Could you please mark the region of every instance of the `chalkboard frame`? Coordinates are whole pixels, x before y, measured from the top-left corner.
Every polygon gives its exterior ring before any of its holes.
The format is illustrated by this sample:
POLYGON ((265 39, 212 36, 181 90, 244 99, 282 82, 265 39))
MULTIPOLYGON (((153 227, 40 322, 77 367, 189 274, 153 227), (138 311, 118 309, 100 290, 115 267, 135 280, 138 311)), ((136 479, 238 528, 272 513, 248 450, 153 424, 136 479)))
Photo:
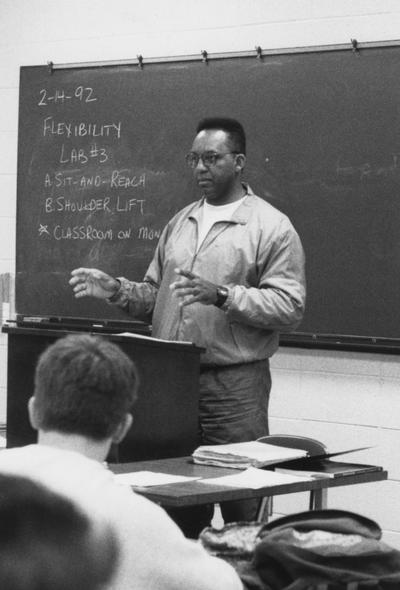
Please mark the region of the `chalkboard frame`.
MULTIPOLYGON (((400 46, 400 41, 392 41, 360 44, 355 40, 351 40, 349 44, 269 50, 264 50, 257 46, 254 51, 217 54, 208 54, 205 50, 197 56, 186 56, 144 59, 141 55, 132 60, 122 60, 103 62, 77 63, 69 64, 58 64, 48 63, 49 72, 72 69, 87 68, 106 68, 124 65, 135 65, 140 69, 146 68, 147 64, 158 64, 176 62, 203 62, 206 66, 214 61, 244 57, 252 57, 262 61, 266 56, 331 52, 351 52, 356 55, 366 50, 375 48, 380 49, 400 46)), ((291 334, 285 334, 281 336, 281 344, 286 346, 327 349, 348 350, 396 354, 400 354, 400 339, 346 334, 329 334, 297 331, 291 334)))

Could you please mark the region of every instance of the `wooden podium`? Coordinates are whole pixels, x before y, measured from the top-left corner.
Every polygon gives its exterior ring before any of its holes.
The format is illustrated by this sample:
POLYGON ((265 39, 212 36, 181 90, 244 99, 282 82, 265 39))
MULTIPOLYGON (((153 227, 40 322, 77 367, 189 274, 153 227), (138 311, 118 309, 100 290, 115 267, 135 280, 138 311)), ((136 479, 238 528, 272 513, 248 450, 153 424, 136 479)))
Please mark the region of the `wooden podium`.
MULTIPOLYGON (((198 392, 200 357, 201 348, 189 343, 167 342, 132 334, 128 336, 95 332, 91 328, 90 333, 95 333, 113 341, 121 347, 128 356, 134 360, 140 376, 139 396, 133 410, 133 425, 125 439, 118 447, 115 459, 122 462, 190 455, 199 442, 198 433, 198 392)), ((22 446, 36 441, 36 432, 30 427, 26 405, 33 392, 34 370, 38 357, 45 348, 57 339, 77 330, 53 329, 34 327, 24 327, 4 325, 2 331, 8 334, 7 426, 7 447, 22 446)))

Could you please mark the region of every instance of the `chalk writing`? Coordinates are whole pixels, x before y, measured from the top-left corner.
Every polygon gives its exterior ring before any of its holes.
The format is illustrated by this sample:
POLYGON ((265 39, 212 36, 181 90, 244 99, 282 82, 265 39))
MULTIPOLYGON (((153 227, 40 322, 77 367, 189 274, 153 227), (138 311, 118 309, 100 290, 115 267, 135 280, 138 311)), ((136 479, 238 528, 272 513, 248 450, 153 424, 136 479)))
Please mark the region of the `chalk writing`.
POLYGON ((76 212, 87 211, 94 212, 99 211, 112 212, 110 205, 110 197, 101 198, 79 201, 68 199, 64 197, 59 197, 55 199, 51 198, 46 198, 45 203, 45 213, 60 212, 76 212))
POLYGON ((70 94, 64 89, 58 89, 51 91, 54 94, 50 94, 48 90, 44 88, 39 91, 40 99, 37 106, 48 106, 52 104, 57 104, 66 102, 72 100, 78 100, 87 103, 93 102, 98 100, 94 93, 93 88, 89 87, 77 86, 70 94))
POLYGON ((48 226, 46 225, 40 224, 39 227, 39 235, 48 234, 49 234, 48 226))
POLYGON ((146 199, 131 197, 133 191, 143 191, 146 187, 146 173, 127 168, 115 168, 110 170, 109 164, 113 154, 112 143, 119 142, 122 135, 122 122, 118 120, 98 120, 95 114, 87 118, 77 116, 74 121, 63 115, 59 118, 55 113, 55 105, 64 105, 72 102, 89 103, 98 101, 98 97, 92 87, 78 86, 71 88, 61 86, 56 89, 41 88, 37 105, 49 108, 50 114, 40 119, 38 130, 40 136, 46 141, 50 139, 57 142, 54 153, 56 168, 43 173, 43 186, 46 192, 42 205, 44 214, 50 219, 62 219, 63 215, 69 221, 49 223, 40 222, 37 231, 40 238, 45 240, 66 241, 116 241, 137 239, 150 241, 159 239, 162 230, 145 226, 139 227, 115 227, 116 215, 129 214, 129 219, 144 215, 146 199), (93 165, 96 167, 108 163, 103 169, 92 170, 93 165), (79 170, 83 166, 90 166, 87 171, 79 170), (107 226, 103 228, 103 223, 108 217, 107 226))
POLYGON ((152 240, 156 239, 158 240, 161 234, 161 230, 157 230, 144 226, 139 228, 138 233, 138 237, 139 239, 148 240, 152 240))
POLYGON ((145 174, 129 176, 123 173, 126 171, 113 170, 111 176, 110 184, 111 188, 128 188, 132 187, 134 188, 140 186, 145 187, 145 174))
POLYGON ((104 230, 96 228, 90 225, 85 225, 69 227, 64 228, 60 225, 56 225, 53 230, 53 237, 57 240, 109 240, 113 240, 113 230, 111 229, 104 230))
POLYGON ((132 228, 130 228, 126 230, 119 230, 117 236, 119 240, 127 239, 131 238, 132 228))
POLYGON ((100 164, 105 163, 108 159, 108 153, 106 148, 102 147, 98 148, 96 144, 91 145, 89 149, 81 148, 66 148, 64 143, 62 144, 59 158, 59 164, 77 164, 84 165, 88 163, 90 159, 97 159, 100 164))
POLYGON ((94 241, 98 240, 102 241, 125 240, 130 239, 132 235, 132 228, 120 229, 115 232, 112 228, 102 229, 96 228, 90 225, 84 225, 68 226, 64 227, 60 225, 55 225, 52 229, 45 225, 40 224, 38 230, 39 236, 45 236, 49 239, 53 238, 57 241, 68 240, 81 240, 94 241))
POLYGON ((120 140, 122 126, 120 121, 103 124, 82 121, 78 123, 63 121, 56 122, 52 116, 48 116, 43 119, 43 136, 66 136, 67 138, 76 137, 113 137, 120 140))
POLYGON ((115 203, 112 202, 110 197, 96 198, 85 200, 75 200, 62 196, 54 198, 50 197, 45 199, 44 206, 45 213, 62 212, 97 212, 102 211, 107 213, 118 212, 130 212, 135 211, 142 215, 144 214, 144 206, 145 200, 132 198, 126 199, 118 196, 115 203))
POLYGON ((390 156, 389 161, 385 164, 380 164, 378 165, 365 162, 355 166, 343 166, 338 163, 336 169, 337 177, 347 180, 365 181, 382 177, 384 178, 391 176, 399 171, 400 167, 400 154, 395 153, 390 156))
POLYGON ((146 177, 145 173, 137 175, 129 175, 129 171, 125 171, 113 170, 110 176, 104 177, 99 174, 89 176, 85 175, 72 176, 63 172, 45 173, 44 180, 44 188, 54 188, 74 187, 78 189, 83 189, 98 188, 104 185, 109 185, 111 189, 145 188, 146 181, 146 177))
POLYGON ((143 210, 144 200, 139 200, 134 198, 128 199, 120 198, 118 195, 117 199, 116 210, 119 212, 133 211, 131 210, 138 208, 141 214, 145 213, 143 210))
POLYGON ((50 188, 54 186, 57 188, 69 187, 74 186, 78 188, 88 188, 95 187, 97 188, 101 186, 103 182, 101 175, 97 174, 98 175, 87 176, 81 175, 77 177, 72 176, 68 176, 61 172, 56 172, 58 173, 54 173, 53 177, 48 173, 45 174, 44 185, 45 188, 50 188))

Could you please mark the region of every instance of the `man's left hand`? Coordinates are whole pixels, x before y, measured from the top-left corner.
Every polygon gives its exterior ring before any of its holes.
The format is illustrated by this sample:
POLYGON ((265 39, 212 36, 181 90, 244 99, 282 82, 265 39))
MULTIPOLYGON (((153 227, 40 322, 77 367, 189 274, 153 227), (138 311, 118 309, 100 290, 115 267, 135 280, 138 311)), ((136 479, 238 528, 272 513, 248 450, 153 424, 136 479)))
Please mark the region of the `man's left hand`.
POLYGON ((179 269, 175 269, 175 271, 180 278, 179 278, 170 285, 170 289, 174 290, 177 296, 180 300, 179 305, 182 307, 198 302, 207 305, 214 305, 217 300, 217 285, 214 284, 189 271, 179 269))

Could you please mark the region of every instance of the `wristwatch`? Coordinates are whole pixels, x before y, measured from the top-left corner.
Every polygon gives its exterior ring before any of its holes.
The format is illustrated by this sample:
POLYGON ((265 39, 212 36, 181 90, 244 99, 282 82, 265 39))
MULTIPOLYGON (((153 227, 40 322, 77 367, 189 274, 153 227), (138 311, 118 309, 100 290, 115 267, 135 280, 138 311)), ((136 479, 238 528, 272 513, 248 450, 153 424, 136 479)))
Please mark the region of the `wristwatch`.
POLYGON ((227 288, 223 286, 218 286, 217 289, 217 297, 216 301, 214 305, 219 308, 223 306, 227 299, 229 294, 229 292, 227 288))
POLYGON ((109 303, 114 303, 118 298, 119 293, 121 286, 121 280, 117 278, 114 280, 118 282, 118 287, 116 291, 109 297, 105 300, 109 303))

